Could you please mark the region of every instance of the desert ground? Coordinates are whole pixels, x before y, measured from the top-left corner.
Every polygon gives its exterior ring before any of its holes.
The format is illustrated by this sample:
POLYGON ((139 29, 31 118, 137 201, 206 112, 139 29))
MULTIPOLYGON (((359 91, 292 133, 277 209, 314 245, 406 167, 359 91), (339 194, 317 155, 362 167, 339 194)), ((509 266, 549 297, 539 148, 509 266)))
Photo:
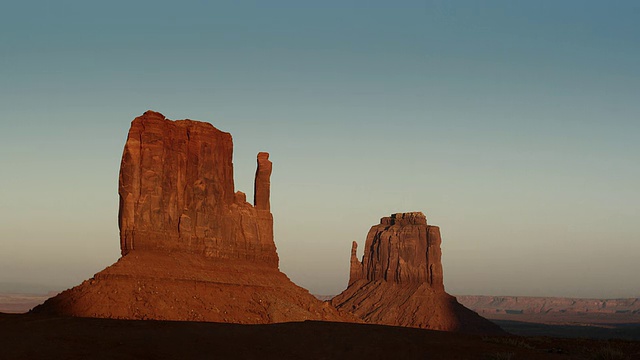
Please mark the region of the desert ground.
MULTIPOLYGON (((346 358, 463 359, 640 359, 640 323, 632 314, 608 313, 577 313, 507 314, 503 312, 489 317, 495 323, 514 336, 507 337, 470 335, 388 326, 309 321, 262 325, 246 325, 198 322, 116 320, 66 317, 25 314, 30 309, 53 294, 0 294, 0 344, 3 350, 3 359, 31 359, 35 358, 74 359, 92 358, 101 359, 168 359, 175 358, 256 359, 260 358, 289 359, 309 358, 320 359, 346 358)), ((329 300, 331 296, 318 296, 324 300, 329 300)))
POLYGON ((376 325, 311 321, 258 325, 248 325, 194 322, 122 320, 47 316, 28 314, 0 314, 0 344, 3 359, 275 359, 526 359, 640 359, 640 342, 617 340, 566 339, 549 337, 490 336, 470 335, 428 330, 376 325))

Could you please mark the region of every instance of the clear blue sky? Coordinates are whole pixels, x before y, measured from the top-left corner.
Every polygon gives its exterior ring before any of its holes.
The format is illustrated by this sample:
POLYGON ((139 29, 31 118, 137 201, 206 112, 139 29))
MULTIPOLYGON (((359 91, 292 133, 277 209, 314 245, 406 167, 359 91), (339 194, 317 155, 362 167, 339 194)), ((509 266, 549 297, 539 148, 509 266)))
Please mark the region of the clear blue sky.
POLYGON ((191 118, 209 122, 234 136, 236 188, 251 195, 256 152, 269 150, 273 162, 272 207, 281 266, 291 279, 315 293, 334 294, 346 287, 351 240, 362 244, 370 226, 392 212, 421 211, 442 230, 445 286, 453 294, 468 294, 615 297, 640 296, 640 2, 634 1, 276 1, 12 1, 0 5, 0 283, 18 283, 57 289, 73 286, 115 261, 119 256, 117 220, 117 179, 119 163, 130 120, 151 108, 173 119, 191 118))

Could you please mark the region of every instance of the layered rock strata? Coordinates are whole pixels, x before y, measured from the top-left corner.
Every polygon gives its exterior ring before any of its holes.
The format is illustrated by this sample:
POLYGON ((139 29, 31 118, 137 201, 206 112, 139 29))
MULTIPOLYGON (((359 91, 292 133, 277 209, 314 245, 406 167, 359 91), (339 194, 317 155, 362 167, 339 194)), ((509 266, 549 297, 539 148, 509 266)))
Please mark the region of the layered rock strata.
POLYGON ((119 210, 120 242, 122 257, 113 265, 98 273, 91 279, 50 299, 32 311, 75 316, 132 319, 192 320, 241 323, 263 323, 307 320, 358 321, 353 316, 340 313, 328 304, 318 301, 306 290, 295 285, 278 268, 278 257, 273 237, 273 221, 269 201, 270 178, 272 167, 268 153, 258 153, 255 181, 254 205, 247 203, 245 194, 234 190, 231 135, 203 122, 188 120, 171 121, 158 113, 149 111, 132 121, 122 158, 119 182, 120 205, 119 210))
POLYGON ((357 258, 357 243, 353 242, 351 251, 349 284, 346 290, 332 299, 332 304, 339 309, 346 310, 368 323, 403 326, 459 332, 496 334, 502 333, 499 327, 458 303, 454 297, 444 291, 441 257, 441 239, 439 227, 427 224, 426 216, 422 212, 397 213, 381 219, 380 224, 372 226, 367 236, 362 261, 357 258))

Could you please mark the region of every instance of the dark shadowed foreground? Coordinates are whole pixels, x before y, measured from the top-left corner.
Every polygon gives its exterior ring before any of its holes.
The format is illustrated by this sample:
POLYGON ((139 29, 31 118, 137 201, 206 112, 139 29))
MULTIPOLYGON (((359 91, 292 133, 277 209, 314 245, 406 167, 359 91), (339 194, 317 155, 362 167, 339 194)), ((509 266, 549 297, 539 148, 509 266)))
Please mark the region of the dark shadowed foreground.
POLYGON ((570 339, 505 337, 472 335, 411 328, 364 324, 321 322, 313 321, 258 325, 187 322, 124 320, 62 317, 31 314, 0 314, 0 358, 9 359, 262 359, 560 359, 640 359, 640 342, 570 339), (602 355, 615 357, 596 357, 602 355))

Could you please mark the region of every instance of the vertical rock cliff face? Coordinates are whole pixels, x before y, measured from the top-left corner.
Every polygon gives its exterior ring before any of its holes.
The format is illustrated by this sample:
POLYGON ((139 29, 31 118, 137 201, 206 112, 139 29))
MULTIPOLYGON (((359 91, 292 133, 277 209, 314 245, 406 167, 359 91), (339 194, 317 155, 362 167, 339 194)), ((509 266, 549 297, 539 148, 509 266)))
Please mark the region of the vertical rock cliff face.
POLYGON ((410 213, 396 214, 382 218, 380 224, 372 227, 367 236, 365 244, 366 253, 361 263, 355 256, 356 243, 352 248, 350 284, 363 278, 369 281, 383 280, 400 284, 425 283, 435 289, 444 291, 442 272, 440 243, 441 243, 439 227, 427 225, 426 218, 421 212, 412 212, 410 213))
POLYGON ((216 258, 236 258, 262 262, 277 267, 278 260, 273 239, 273 220, 269 208, 269 180, 271 168, 267 153, 258 153, 258 168, 255 181, 256 195, 255 207, 246 202, 246 195, 234 192, 232 153, 232 139, 230 134, 219 130, 207 123, 188 120, 168 121, 161 114, 149 111, 132 122, 122 158, 119 184, 120 206, 119 216, 121 247, 123 256, 133 250, 140 251, 189 252, 216 258))
POLYGON ((398 213, 381 219, 380 224, 372 226, 367 236, 362 261, 357 258, 357 243, 353 242, 351 251, 349 284, 344 292, 332 299, 334 306, 347 311, 369 323, 415 327, 439 330, 495 334, 502 333, 499 327, 459 304, 456 299, 445 292, 441 259, 441 240, 439 227, 427 224, 426 216, 422 212, 398 213))
POLYGON ((295 285, 278 268, 278 257, 273 237, 273 219, 270 211, 269 192, 272 167, 268 153, 260 152, 257 157, 254 205, 249 204, 244 193, 234 191, 231 135, 202 122, 188 120, 170 121, 159 113, 148 111, 132 122, 122 158, 119 182, 120 207, 119 212, 120 240, 122 256, 117 262, 76 287, 65 291, 32 310, 70 316, 133 319, 185 320, 243 323, 267 323, 305 320, 360 321, 349 314, 342 314, 328 304, 315 299, 308 291, 295 285))

